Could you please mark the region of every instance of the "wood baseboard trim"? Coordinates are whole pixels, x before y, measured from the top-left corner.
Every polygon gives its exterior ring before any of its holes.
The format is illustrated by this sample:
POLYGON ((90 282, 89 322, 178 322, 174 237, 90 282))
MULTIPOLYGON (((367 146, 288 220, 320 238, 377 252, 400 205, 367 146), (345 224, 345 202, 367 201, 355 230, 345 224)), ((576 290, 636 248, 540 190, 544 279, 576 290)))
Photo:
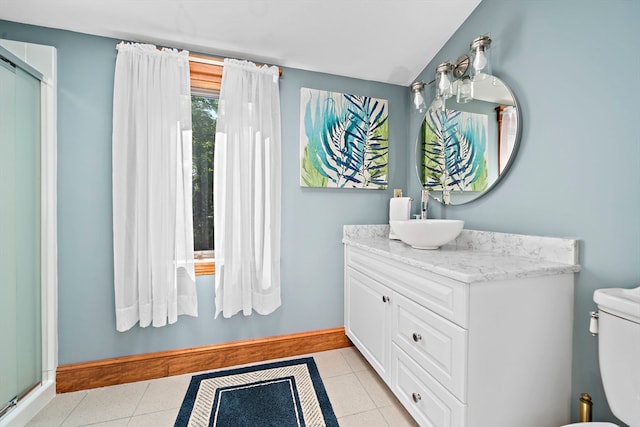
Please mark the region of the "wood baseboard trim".
POLYGON ((238 365, 335 349, 352 346, 351 341, 346 337, 344 327, 328 329, 212 345, 123 357, 59 366, 56 373, 56 393, 63 393, 100 387, 153 379, 238 365))

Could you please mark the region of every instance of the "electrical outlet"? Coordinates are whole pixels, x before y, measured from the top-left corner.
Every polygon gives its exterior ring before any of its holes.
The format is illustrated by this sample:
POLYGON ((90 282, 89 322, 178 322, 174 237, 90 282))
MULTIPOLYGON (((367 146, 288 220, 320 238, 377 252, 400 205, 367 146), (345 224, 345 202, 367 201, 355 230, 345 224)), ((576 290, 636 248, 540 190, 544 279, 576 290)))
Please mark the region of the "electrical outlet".
POLYGON ((401 197, 402 197, 403 194, 402 189, 394 189, 393 193, 394 197, 394 198, 401 197))

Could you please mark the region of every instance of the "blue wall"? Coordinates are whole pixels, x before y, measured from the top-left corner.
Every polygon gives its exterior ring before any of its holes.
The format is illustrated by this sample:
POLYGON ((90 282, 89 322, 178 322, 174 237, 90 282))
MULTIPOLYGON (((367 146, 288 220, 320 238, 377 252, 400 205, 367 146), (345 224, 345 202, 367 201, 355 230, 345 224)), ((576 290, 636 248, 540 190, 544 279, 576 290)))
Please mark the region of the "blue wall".
POLYGON ((200 314, 199 318, 181 317, 177 323, 163 328, 135 328, 125 333, 116 332, 115 325, 112 264, 111 143, 112 100, 116 40, 51 29, 0 21, 0 38, 51 45, 58 49, 58 204, 59 248, 59 364, 64 364, 252 338, 343 326, 342 225, 350 223, 382 223, 387 221, 388 201, 394 187, 401 187, 405 183, 407 88, 285 68, 281 88, 283 173, 282 206, 282 306, 273 315, 214 319, 213 276, 199 276, 197 282, 200 314), (388 191, 313 189, 299 187, 299 116, 301 87, 360 94, 389 100, 390 186, 388 191))
MULTIPOLYGON (((633 0, 570 0, 552 1, 522 0, 514 1, 484 0, 420 75, 422 80, 432 80, 438 62, 456 59, 477 35, 491 32, 493 72, 511 86, 519 100, 523 119, 522 143, 515 162, 506 176, 492 192, 467 205, 443 208, 432 202, 432 216, 465 219, 467 228, 528 234, 576 238, 580 240, 580 262, 582 269, 576 280, 573 371, 574 421, 577 417, 577 400, 580 392, 589 392, 594 399, 594 419, 616 421, 609 411, 601 385, 597 354, 597 340, 588 333, 589 312, 597 308, 591 298, 595 289, 606 287, 632 288, 640 285, 640 133, 637 101, 640 97, 640 56, 637 49, 640 36, 640 2, 633 0)), ((414 141, 418 134, 419 116, 412 114, 409 125, 409 139, 414 141)), ((414 199, 419 193, 418 180, 413 175, 408 179, 414 199)), ((545 307, 540 307, 540 315, 544 316, 545 307)))

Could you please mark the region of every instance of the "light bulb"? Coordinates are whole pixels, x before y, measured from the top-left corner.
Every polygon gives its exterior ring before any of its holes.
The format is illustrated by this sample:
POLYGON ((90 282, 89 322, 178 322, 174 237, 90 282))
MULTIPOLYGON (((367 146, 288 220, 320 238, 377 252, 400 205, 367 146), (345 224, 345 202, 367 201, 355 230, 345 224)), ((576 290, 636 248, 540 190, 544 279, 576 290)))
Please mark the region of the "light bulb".
POLYGON ((490 60, 488 54, 488 50, 491 44, 491 40, 489 36, 485 35, 486 36, 480 36, 473 40, 470 46, 470 49, 472 53, 472 62, 471 64, 472 68, 471 75, 473 80, 481 80, 492 74, 491 73, 491 69, 490 60))
POLYGON ((473 66, 476 71, 479 72, 485 68, 487 64, 487 59, 485 54, 483 50, 479 49, 478 49, 474 58, 473 62, 473 66))
POLYGON ((449 79, 446 74, 443 73, 440 79, 439 86, 440 92, 444 94, 445 93, 450 89, 451 85, 451 83, 449 79))
POLYGON ((443 99, 440 97, 436 97, 430 106, 430 110, 432 110, 436 112, 439 111, 444 111, 445 107, 445 103, 443 99))
POLYGON ((473 98, 473 83, 469 77, 465 76, 460 80, 458 81, 457 102, 460 103, 466 103, 470 102, 473 98))
POLYGON ((424 98, 421 92, 419 90, 418 92, 414 92, 413 102, 416 109, 417 110, 422 112, 425 106, 424 98))
POLYGON ((422 92, 425 86, 425 82, 417 81, 410 86, 411 91, 413 95, 412 99, 414 104, 415 109, 421 113, 425 112, 426 108, 424 96, 422 92))
POLYGON ((452 84, 450 78, 450 72, 452 68, 451 64, 447 62, 448 63, 443 63, 438 66, 436 72, 436 97, 442 97, 446 99, 450 98, 453 94, 453 89, 452 84))

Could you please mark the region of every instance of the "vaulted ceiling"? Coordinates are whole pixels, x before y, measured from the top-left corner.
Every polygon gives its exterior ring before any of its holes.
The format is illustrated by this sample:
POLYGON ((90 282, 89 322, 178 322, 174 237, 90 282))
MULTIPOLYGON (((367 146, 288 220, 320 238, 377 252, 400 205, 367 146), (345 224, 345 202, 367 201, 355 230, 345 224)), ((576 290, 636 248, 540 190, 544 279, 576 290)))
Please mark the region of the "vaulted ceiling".
POLYGON ((121 39, 186 49, 191 51, 245 59, 276 65, 407 86, 413 81, 475 8, 481 0, 0 0, 0 19, 121 39))

